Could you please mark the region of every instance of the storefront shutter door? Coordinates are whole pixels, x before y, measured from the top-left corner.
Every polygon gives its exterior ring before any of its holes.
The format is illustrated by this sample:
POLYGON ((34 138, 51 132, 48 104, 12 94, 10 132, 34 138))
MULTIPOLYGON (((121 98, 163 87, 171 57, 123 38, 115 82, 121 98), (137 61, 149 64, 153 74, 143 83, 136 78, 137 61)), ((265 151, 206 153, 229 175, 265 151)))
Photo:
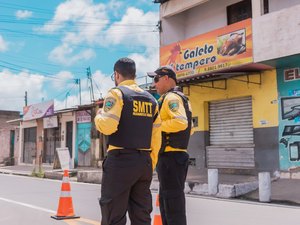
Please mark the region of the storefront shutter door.
POLYGON ((252 97, 244 97, 242 98, 232 99, 221 101, 210 102, 209 106, 210 126, 210 146, 207 146, 207 157, 208 167, 227 168, 250 168, 254 166, 254 148, 252 114, 252 97))

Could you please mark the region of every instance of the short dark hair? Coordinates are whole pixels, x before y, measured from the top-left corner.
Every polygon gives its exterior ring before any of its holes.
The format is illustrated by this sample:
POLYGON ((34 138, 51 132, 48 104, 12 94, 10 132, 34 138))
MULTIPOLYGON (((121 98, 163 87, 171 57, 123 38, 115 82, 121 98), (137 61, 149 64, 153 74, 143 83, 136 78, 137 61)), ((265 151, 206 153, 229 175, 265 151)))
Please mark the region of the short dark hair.
POLYGON ((114 71, 116 71, 121 74, 124 78, 131 79, 135 79, 136 75, 136 66, 134 60, 130 59, 131 58, 123 57, 125 58, 120 58, 114 65, 114 71))

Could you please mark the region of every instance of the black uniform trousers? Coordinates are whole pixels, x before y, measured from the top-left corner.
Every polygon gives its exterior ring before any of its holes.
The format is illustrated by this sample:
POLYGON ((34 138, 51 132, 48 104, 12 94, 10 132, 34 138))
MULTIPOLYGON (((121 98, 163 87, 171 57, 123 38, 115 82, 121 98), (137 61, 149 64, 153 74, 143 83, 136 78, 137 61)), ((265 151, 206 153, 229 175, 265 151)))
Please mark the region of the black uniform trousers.
POLYGON ((152 198, 150 190, 150 186, 152 178, 152 172, 153 174, 150 152, 125 149, 120 150, 112 150, 108 152, 108 156, 103 163, 103 172, 100 203, 102 218, 101 225, 126 225, 126 212, 128 211, 129 216, 132 225, 151 225, 151 219, 150 214, 152 211, 152 198))
POLYGON ((186 176, 187 176, 188 164, 189 155, 185 152, 164 152, 159 155, 158 163, 157 168, 158 178, 160 183, 159 194, 160 208, 162 219, 163 225, 186 225, 186 215, 185 196, 184 192, 186 176))

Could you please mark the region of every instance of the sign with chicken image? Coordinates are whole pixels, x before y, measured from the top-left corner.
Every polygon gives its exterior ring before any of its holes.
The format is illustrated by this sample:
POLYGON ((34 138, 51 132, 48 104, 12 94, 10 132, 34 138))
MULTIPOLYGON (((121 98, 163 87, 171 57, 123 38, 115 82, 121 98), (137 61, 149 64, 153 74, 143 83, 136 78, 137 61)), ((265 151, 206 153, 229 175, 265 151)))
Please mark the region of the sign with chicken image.
POLYGON ((200 35, 178 42, 166 46, 160 47, 160 65, 169 65, 173 67, 176 72, 178 79, 196 76, 196 75, 207 74, 214 72, 241 66, 246 64, 253 63, 253 51, 251 18, 243 21, 200 35))
POLYGON ((245 52, 246 51, 245 32, 246 32, 245 29, 241 29, 243 30, 236 31, 232 33, 224 35, 221 36, 217 38, 217 49, 218 55, 227 56, 231 56, 241 54, 245 52))

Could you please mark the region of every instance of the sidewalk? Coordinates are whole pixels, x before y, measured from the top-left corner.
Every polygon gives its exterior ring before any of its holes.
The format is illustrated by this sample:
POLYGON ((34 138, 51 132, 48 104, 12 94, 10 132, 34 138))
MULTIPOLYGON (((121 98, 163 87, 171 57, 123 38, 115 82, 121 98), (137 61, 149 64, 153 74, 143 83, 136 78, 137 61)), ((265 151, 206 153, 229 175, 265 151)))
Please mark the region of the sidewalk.
MULTIPOLYGON (((236 198, 254 201, 259 201, 258 186, 258 180, 257 176, 237 175, 223 174, 219 174, 219 193, 214 197, 223 198, 236 198)), ((273 180, 271 187, 271 203, 294 205, 300 206, 300 179, 281 179, 273 180)), ((92 183, 101 183, 102 174, 101 169, 93 168, 78 168, 74 170, 71 170, 73 176, 70 180, 74 181, 92 183)), ((208 191, 207 176, 189 176, 186 181, 185 193, 193 195, 208 195, 208 191)), ((16 166, 12 166, 0 167, 0 173, 27 176, 31 176, 34 166, 32 165, 20 165, 16 166)), ((53 170, 51 166, 43 165, 42 167, 46 178, 55 179, 61 179, 63 174, 62 170, 53 170)), ((156 172, 153 177, 153 181, 151 186, 151 190, 157 191, 159 185, 156 172)))
MULTIPOLYGON (((258 188, 258 184, 257 177, 253 176, 245 175, 221 174, 219 174, 218 177, 219 181, 218 192, 214 197, 225 198, 234 198, 245 194, 255 190, 258 188)), ((188 176, 186 181, 185 190, 185 194, 200 195, 209 195, 208 190, 208 179, 207 175, 201 175, 197 176, 188 176)), ((156 174, 154 174, 153 181, 151 187, 152 190, 158 190, 159 183, 156 174)))
MULTIPOLYGON (((0 167, 0 173, 5 174, 10 174, 26 176, 31 176, 33 171, 35 167, 32 165, 17 165, 15 166, 4 166, 0 167)), ((52 170, 52 166, 46 166, 42 165, 44 166, 42 167, 44 171, 50 171, 52 170)))
MULTIPOLYGON (((289 179, 283 178, 285 179, 279 179, 271 183, 271 203, 300 206, 300 179, 289 179)), ((260 191, 256 190, 254 191, 246 194, 240 197, 242 199, 256 201, 260 200, 259 199, 259 192, 260 191)))

